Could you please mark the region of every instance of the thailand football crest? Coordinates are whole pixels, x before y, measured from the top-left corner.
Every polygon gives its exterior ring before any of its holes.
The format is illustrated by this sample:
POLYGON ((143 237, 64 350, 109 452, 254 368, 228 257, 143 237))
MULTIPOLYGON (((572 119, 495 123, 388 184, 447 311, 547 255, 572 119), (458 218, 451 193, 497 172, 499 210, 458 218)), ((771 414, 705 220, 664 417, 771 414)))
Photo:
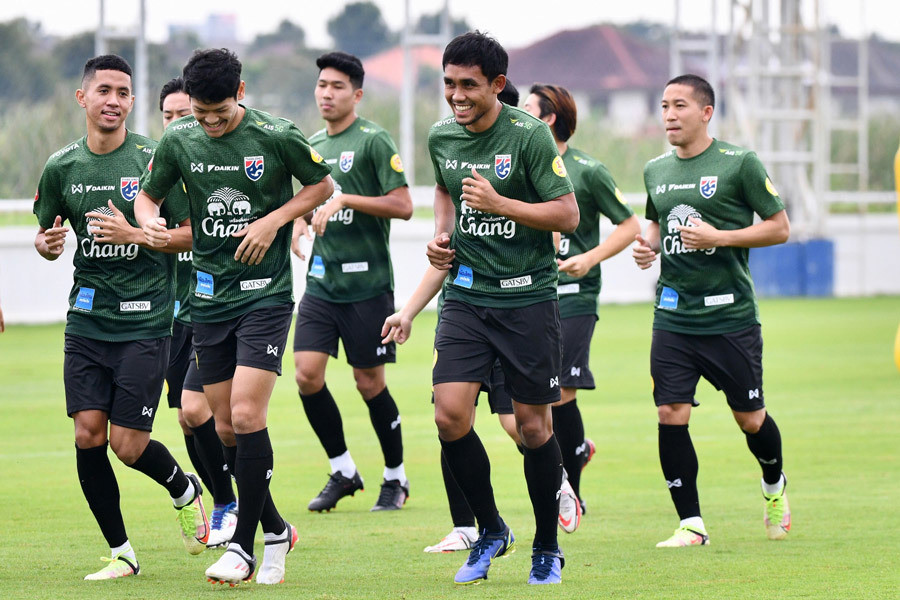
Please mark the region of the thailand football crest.
POLYGON ((130 202, 135 199, 139 191, 139 178, 135 177, 122 177, 120 180, 120 193, 125 200, 130 202))
POLYGON ((254 182, 259 180, 263 174, 264 170, 264 158, 261 156, 253 156, 251 157, 244 157, 244 164, 245 172, 249 179, 254 182))
POLYGON ((717 187, 717 176, 709 176, 700 178, 700 192, 703 197, 707 199, 711 198, 715 194, 717 187))
POLYGON ((340 154, 339 167, 341 172, 345 173, 349 172, 352 168, 355 154, 354 151, 345 151, 340 154))
POLYGON ((504 155, 495 155, 495 173, 499 179, 503 180, 507 178, 511 171, 511 155, 508 154, 504 155))

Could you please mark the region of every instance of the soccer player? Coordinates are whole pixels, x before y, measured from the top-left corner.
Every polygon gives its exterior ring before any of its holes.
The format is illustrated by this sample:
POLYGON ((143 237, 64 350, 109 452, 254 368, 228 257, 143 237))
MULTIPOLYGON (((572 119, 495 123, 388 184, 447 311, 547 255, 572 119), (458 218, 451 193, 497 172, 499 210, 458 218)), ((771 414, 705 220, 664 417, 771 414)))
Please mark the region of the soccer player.
MULTIPOLYGON (((237 506, 230 475, 215 427, 215 421, 200 383, 192 346, 192 330, 190 316, 190 304, 192 268, 192 252, 186 251, 177 253, 175 314, 172 346, 166 376, 168 406, 177 410, 179 424, 183 432, 187 451, 196 472, 213 496, 214 508, 210 516, 210 534, 206 546, 213 547, 225 544, 231 539, 237 520, 237 506)), ((191 114, 190 99, 184 90, 184 78, 176 77, 165 84, 161 90, 159 104, 165 127, 180 118, 191 114)), ((183 185, 178 183, 167 194, 168 201, 187 207, 187 199, 183 185)))
POLYGON ((789 238, 790 226, 784 206, 757 155, 750 151, 710 137, 707 129, 716 104, 713 89, 707 81, 695 75, 681 75, 667 82, 661 104, 667 139, 674 149, 648 162, 643 172, 647 193, 646 218, 651 222, 643 236, 637 235, 632 255, 640 269, 647 269, 661 253, 661 271, 657 288, 650 361, 654 397, 659 419, 659 456, 664 477, 681 523, 672 536, 656 547, 677 547, 709 544, 709 537, 701 516, 697 486, 698 461, 688 429, 697 381, 702 376, 724 393, 733 415, 762 471, 762 490, 765 501, 765 529, 770 540, 785 539, 790 529, 790 512, 785 491, 781 438, 778 427, 765 408, 762 381, 762 338, 757 304, 748 265, 749 248, 781 244, 789 238), (754 212, 762 219, 754 224, 754 212))
POLYGON ((240 512, 232 539, 224 555, 205 572, 209 580, 236 584, 253 576, 257 562, 252 551, 258 522, 263 528, 266 545, 256 582, 273 585, 283 581, 285 557, 297 541, 296 529, 279 515, 268 489, 273 471, 273 452, 265 422, 268 404, 281 364, 293 307, 289 251, 291 236, 289 223, 325 200, 333 191, 328 167, 308 144, 301 132, 290 122, 241 105, 245 90, 239 59, 228 49, 196 50, 184 68, 183 75, 194 118, 183 118, 167 127, 134 208, 149 244, 164 247, 173 235, 158 215, 160 204, 170 188, 182 179, 187 193, 193 236, 193 270, 191 314, 200 380, 215 417, 216 429, 224 444, 226 460, 234 474, 240 499, 240 512), (295 196, 292 190, 292 175, 304 186, 295 196))
POLYGON ((560 501, 559 526, 569 534, 578 527, 585 506, 580 491, 580 473, 595 452, 594 442, 585 438, 584 425, 576 400, 577 389, 591 390, 596 387, 589 363, 590 344, 597 318, 597 302, 601 284, 601 262, 619 253, 629 245, 640 232, 639 221, 625 201, 606 166, 582 151, 568 145, 568 141, 575 131, 577 122, 576 104, 567 89, 557 85, 534 84, 524 104, 524 110, 548 123, 574 189, 580 212, 580 222, 574 233, 561 237, 557 260, 560 272, 558 289, 563 351, 560 379, 561 400, 553 406, 553 428, 561 449, 568 482, 563 483, 560 501), (600 216, 607 216, 616 226, 607 239, 600 243, 600 216))
MULTIPOLYGON (((433 376, 436 422, 444 458, 477 519, 480 535, 454 582, 467 585, 486 578, 492 559, 510 553, 516 539, 499 514, 491 485, 489 457, 473 428, 475 399, 494 362, 499 357, 525 453, 524 470, 536 523, 529 584, 560 583, 563 557, 557 543, 558 492, 563 472, 559 446, 553 434, 550 405, 559 400, 560 341, 553 231, 573 232, 578 224, 578 204, 549 129, 539 120, 499 102, 496 95, 504 88, 508 56, 495 40, 477 31, 453 38, 443 54, 445 97, 454 115, 433 125, 427 141, 436 176, 435 211, 441 214, 453 205, 455 226, 452 233, 442 232, 428 244, 429 269, 409 307, 417 308, 423 296, 436 293, 443 279, 439 270, 449 270, 449 283, 435 341, 433 376)), ((388 321, 389 328, 403 328, 409 325, 407 307, 388 321)))
MULTIPOLYGON (((301 402, 310 424, 327 454, 332 473, 322 491, 307 504, 310 511, 330 511, 340 499, 363 489, 363 481, 346 444, 340 411, 325 382, 325 372, 329 356, 337 357, 339 339, 379 441, 385 462, 380 494, 371 511, 399 510, 409 497, 409 483, 404 469, 400 414, 385 382, 385 364, 395 362, 395 344, 381 345, 380 324, 394 311, 393 276, 389 246, 390 218, 410 219, 413 207, 398 151, 389 134, 376 124, 358 116, 356 108, 363 96, 364 71, 359 58, 339 51, 320 55, 316 63, 320 71, 315 90, 315 99, 326 127, 310 137, 310 143, 327 163, 338 167, 332 171, 337 193, 308 217, 316 234, 309 263, 305 292, 298 306, 294 343, 294 359, 301 402)), ((307 229, 306 219, 297 219, 295 238, 307 229)))
MULTIPOLYGON (((51 155, 43 171, 33 207, 40 226, 35 241, 36 250, 47 260, 55 260, 63 253, 68 221, 78 241, 65 335, 64 378, 67 414, 74 420, 77 472, 85 498, 112 552, 105 567, 84 577, 88 580, 114 579, 139 574, 140 567, 125 530, 117 481, 107 454, 107 443, 122 463, 149 476, 167 490, 172 499, 187 550, 194 555, 205 550, 209 527, 200 497, 201 485, 195 474, 184 473, 164 445, 149 438, 168 360, 174 304, 173 256, 146 249, 140 230, 134 228, 133 202, 138 192, 139 178, 152 157, 155 141, 128 131, 124 123, 133 106, 131 66, 118 55, 102 55, 86 61, 81 86, 74 96, 85 112, 87 135, 51 155)), ((170 251, 190 248, 190 227, 171 233, 170 251)), ((188 225, 187 214, 176 206, 166 217, 172 222, 188 225)))

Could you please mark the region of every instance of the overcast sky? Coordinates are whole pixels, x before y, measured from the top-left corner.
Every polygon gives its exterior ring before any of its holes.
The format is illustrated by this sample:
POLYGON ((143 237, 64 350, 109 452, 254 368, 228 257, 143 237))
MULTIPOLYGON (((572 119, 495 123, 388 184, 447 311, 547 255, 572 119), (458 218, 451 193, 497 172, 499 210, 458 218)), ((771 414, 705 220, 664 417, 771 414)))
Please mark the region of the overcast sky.
MULTIPOLYGON (((624 23, 643 19, 670 24, 674 22, 675 0, 558 0, 554 3, 531 0, 504 1, 466 0, 449 0, 453 18, 465 17, 472 26, 490 32, 507 48, 522 47, 564 29, 576 29, 602 22, 624 23), (565 10, 551 10, 548 6, 561 6, 565 10)), ((208 11, 235 14, 238 20, 238 36, 241 41, 250 41, 256 34, 273 31, 281 20, 286 18, 302 26, 306 33, 308 45, 325 48, 332 44, 326 30, 327 21, 353 0, 312 1, 258 0, 218 0, 202 4, 175 0, 147 0, 147 35, 153 41, 165 41, 169 23, 198 24, 204 21, 208 11), (199 4, 204 8, 182 8, 199 4)), ((98 21, 100 0, 36 0, 26 1, 4 0, 0 5, 0 22, 22 16, 41 23, 45 31, 54 34, 66 35, 94 29, 98 21)), ((870 31, 892 40, 900 40, 896 16, 897 0, 821 0, 820 18, 828 22, 838 23, 845 34, 856 35, 861 31, 870 31), (861 13, 859 4, 865 5, 865 15, 861 13)), ((729 0, 682 0, 682 23, 693 30, 712 27, 710 6, 717 1, 719 30, 727 30, 729 0)), ((126 27, 137 22, 139 0, 106 0, 107 24, 126 27)), ((390 28, 399 29, 404 21, 404 0, 376 0, 390 28)), ((443 0, 410 0, 412 20, 424 13, 433 13, 443 5, 443 0)), ((815 0, 802 0, 802 4, 811 16, 815 0)))

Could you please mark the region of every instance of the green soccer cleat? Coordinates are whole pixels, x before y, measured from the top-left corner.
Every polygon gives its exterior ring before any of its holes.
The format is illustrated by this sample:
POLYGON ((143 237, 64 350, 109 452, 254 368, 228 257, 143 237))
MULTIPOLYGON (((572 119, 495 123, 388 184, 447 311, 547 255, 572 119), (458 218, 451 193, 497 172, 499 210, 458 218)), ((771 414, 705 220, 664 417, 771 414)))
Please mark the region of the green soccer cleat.
POLYGON ((785 484, 779 494, 769 495, 763 492, 765 501, 764 520, 768 539, 773 540, 782 540, 786 538, 791 528, 791 515, 788 501, 785 490, 786 486, 786 479, 785 484))
POLYGON ((124 557, 125 551, 111 558, 101 557, 101 560, 108 563, 104 568, 94 573, 86 575, 83 579, 88 581, 115 579, 139 574, 140 570, 139 563, 135 560, 133 564, 129 559, 124 557))
POLYGON ((675 547, 681 547, 699 545, 709 545, 709 537, 705 531, 698 528, 691 528, 683 526, 675 530, 674 534, 668 539, 656 544, 656 548, 675 547))
POLYGON ((180 527, 182 538, 188 553, 195 555, 202 553, 206 548, 210 533, 210 525, 201 498, 202 489, 198 477, 192 473, 185 473, 192 483, 195 490, 195 496, 189 503, 181 507, 176 507, 176 521, 180 527))

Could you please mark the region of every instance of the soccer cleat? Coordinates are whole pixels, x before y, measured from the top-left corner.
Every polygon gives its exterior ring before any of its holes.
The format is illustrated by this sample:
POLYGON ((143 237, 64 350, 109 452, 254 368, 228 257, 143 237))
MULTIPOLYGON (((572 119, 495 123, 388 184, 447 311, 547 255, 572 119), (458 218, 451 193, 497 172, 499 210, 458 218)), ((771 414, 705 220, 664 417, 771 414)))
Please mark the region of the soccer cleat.
POLYGON ((557 584, 561 583, 561 571, 565 563, 563 553, 559 548, 555 551, 544 550, 538 546, 533 548, 532 559, 532 565, 528 581, 529 585, 553 584, 557 584))
POLYGON ((579 449, 582 455, 582 471, 586 466, 590 462, 596 451, 596 447, 594 442, 590 438, 585 438, 583 445, 579 449))
POLYGON ((370 511, 397 510, 401 509, 409 497, 409 483, 408 481, 403 484, 398 480, 384 480, 382 484, 378 499, 370 511))
POLYGON ((477 584, 482 579, 487 579, 487 574, 493 559, 512 554, 515 550, 515 538, 508 526, 504 526, 504 530, 497 534, 489 534, 485 529, 473 546, 465 563, 457 572, 453 581, 457 584, 477 584))
POLYGON ((773 540, 782 540, 786 538, 791 527, 791 514, 785 489, 786 487, 786 479, 785 484, 780 494, 770 495, 762 492, 765 500, 764 521, 768 539, 773 540))
POLYGON ((210 520, 210 533, 206 545, 209 548, 217 547, 225 545, 231 540, 237 523, 238 513, 237 503, 233 502, 228 504, 215 504, 210 520))
POLYGON ((463 550, 471 549, 478 537, 477 529, 474 527, 454 527, 439 543, 425 548, 423 552, 430 553, 446 553, 463 550))
POLYGON ((709 545, 709 537, 705 530, 700 530, 696 528, 691 528, 683 526, 675 530, 674 534, 668 539, 656 544, 656 548, 671 547, 681 547, 697 545, 709 545))
POLYGON ((185 547, 190 554, 195 555, 202 553, 206 548, 210 532, 210 524, 201 500, 202 488, 198 477, 192 473, 185 473, 194 486, 195 496, 189 503, 181 507, 176 507, 176 521, 180 527, 185 547))
POLYGON ((252 577, 256 567, 256 559, 248 555, 236 544, 230 544, 219 560, 206 570, 205 575, 210 583, 228 584, 233 587, 243 581, 249 581, 252 577))
POLYGON ((358 491, 364 491, 363 481, 358 472, 355 472, 352 478, 346 478, 340 471, 330 474, 328 482, 322 490, 308 505, 309 511, 329 511, 334 508, 339 500, 347 495, 352 496, 358 491))
POLYGON ((101 557, 102 561, 109 563, 99 571, 85 576, 83 580, 100 580, 115 579, 140 574, 140 568, 136 559, 133 564, 129 559, 123 556, 124 552, 110 558, 101 557))
POLYGON ((263 560, 256 577, 256 584, 279 584, 284 582, 285 562, 286 555, 293 550, 298 539, 297 529, 292 525, 285 522, 286 529, 283 537, 275 540, 266 541, 263 560))
POLYGON ((571 533, 575 531, 580 523, 583 512, 581 504, 567 478, 564 478, 560 489, 558 523, 560 528, 567 533, 571 533))

